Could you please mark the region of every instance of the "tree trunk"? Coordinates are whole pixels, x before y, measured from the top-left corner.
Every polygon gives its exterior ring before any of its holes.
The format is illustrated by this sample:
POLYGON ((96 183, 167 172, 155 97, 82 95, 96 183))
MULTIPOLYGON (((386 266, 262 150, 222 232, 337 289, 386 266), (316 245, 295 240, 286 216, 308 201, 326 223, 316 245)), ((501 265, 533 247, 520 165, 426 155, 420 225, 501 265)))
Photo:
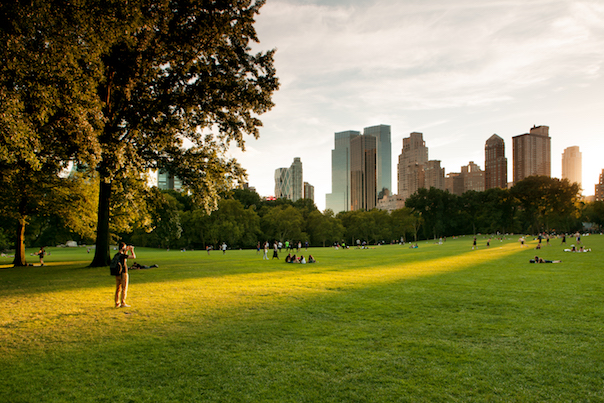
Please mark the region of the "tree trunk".
POLYGON ((13 263, 14 267, 20 267, 27 266, 25 255, 24 235, 25 231, 26 223, 26 218, 22 214, 18 221, 16 234, 15 245, 15 255, 13 263))
POLYGON ((89 267, 100 267, 109 266, 111 258, 110 255, 110 233, 109 229, 110 209, 110 202, 112 187, 111 182, 106 182, 101 179, 99 193, 98 218, 96 236, 96 245, 94 258, 89 267))

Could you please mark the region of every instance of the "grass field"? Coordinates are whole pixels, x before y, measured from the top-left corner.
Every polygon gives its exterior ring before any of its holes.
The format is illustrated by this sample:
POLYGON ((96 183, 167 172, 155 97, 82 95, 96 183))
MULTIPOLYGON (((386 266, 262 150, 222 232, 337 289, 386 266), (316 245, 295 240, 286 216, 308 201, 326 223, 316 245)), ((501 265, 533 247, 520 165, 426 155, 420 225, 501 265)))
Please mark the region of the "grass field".
POLYGON ((592 253, 567 253, 557 240, 540 251, 535 251, 536 240, 521 249, 517 237, 485 247, 486 239, 479 237, 477 250, 471 250, 472 237, 449 239, 442 245, 420 241, 418 250, 391 244, 363 250, 309 249, 319 262, 305 265, 285 264, 282 259, 265 261, 255 250, 216 252, 137 249, 138 263, 159 264, 159 268, 130 272, 129 308, 113 308, 114 281, 107 268, 86 268, 92 257, 83 249, 52 249, 44 267, 8 268, 10 258, 0 258, 0 303, 0 402, 532 402, 604 402, 604 267, 602 263, 604 236, 594 235, 582 238, 592 253), (548 259, 563 259, 561 264, 528 264, 536 252, 548 259))

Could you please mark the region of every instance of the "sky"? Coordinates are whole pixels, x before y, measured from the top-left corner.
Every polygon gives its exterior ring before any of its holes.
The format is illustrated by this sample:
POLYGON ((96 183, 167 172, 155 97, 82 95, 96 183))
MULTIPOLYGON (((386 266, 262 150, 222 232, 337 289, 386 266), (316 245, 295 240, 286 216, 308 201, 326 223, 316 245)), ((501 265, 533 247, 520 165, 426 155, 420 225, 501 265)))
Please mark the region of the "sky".
POLYGON ((604 1, 536 0, 348 0, 267 0, 255 23, 260 43, 253 45, 253 52, 276 49, 275 64, 281 87, 273 96, 274 108, 259 117, 263 122, 259 139, 247 138, 244 152, 232 148, 231 153, 247 171, 249 184, 262 196, 274 195, 274 173, 277 168, 290 166, 296 156, 302 159, 304 180, 315 187, 315 203, 320 210, 325 210, 325 194, 331 192, 331 151, 334 147, 334 133, 382 124, 391 125, 393 193, 397 192, 396 167, 404 139, 412 132, 422 132, 431 159, 439 160, 446 173, 458 171, 472 160, 484 170, 484 145, 489 136, 496 134, 504 139, 508 161, 508 181, 512 180, 512 137, 526 133, 534 126, 550 126, 552 176, 561 178, 561 156, 566 147, 579 146, 582 156, 583 195, 592 195, 604 164, 604 1))

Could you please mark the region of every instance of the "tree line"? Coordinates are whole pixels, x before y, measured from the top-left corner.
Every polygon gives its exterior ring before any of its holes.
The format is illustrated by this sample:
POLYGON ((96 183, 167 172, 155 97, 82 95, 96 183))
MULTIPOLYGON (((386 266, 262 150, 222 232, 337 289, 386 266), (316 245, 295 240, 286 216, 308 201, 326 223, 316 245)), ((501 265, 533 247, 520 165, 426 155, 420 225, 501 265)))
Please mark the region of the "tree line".
MULTIPOLYGON (((254 248, 259 243, 281 241, 309 242, 311 246, 329 246, 335 243, 354 244, 357 239, 371 243, 409 242, 464 234, 549 233, 569 233, 582 230, 585 222, 594 224, 593 230, 600 230, 604 224, 604 202, 583 203, 579 198, 579 186, 564 180, 542 176, 533 176, 519 182, 510 189, 491 189, 481 192, 469 191, 460 196, 438 189, 420 189, 407 200, 404 208, 389 212, 376 209, 369 211, 358 210, 334 214, 332 210, 319 211, 311 199, 301 199, 294 202, 286 199, 264 200, 254 191, 245 189, 233 189, 221 194, 215 210, 210 212, 195 202, 194 196, 186 192, 162 191, 155 187, 149 189, 141 182, 125 183, 132 198, 114 207, 113 214, 120 225, 111 226, 113 237, 141 246, 178 249, 204 249, 211 246, 216 247, 224 242, 231 248, 254 248)), ((74 172, 52 193, 48 194, 47 208, 33 217, 25 235, 27 245, 38 246, 59 244, 72 240, 85 244, 95 242, 94 217, 95 203, 90 203, 98 189, 94 180, 80 172, 74 172)), ((0 248, 10 247, 9 233, 4 230, 0 235, 0 248)), ((17 225, 5 216, 2 220, 2 229, 17 225)))

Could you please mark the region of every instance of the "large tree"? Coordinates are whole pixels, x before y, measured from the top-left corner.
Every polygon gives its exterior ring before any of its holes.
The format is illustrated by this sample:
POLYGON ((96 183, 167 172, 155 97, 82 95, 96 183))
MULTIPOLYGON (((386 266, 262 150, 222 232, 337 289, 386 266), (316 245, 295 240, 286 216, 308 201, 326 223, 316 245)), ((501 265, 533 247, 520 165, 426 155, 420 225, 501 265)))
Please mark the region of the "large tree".
POLYGON ((98 95, 103 104, 104 125, 99 137, 103 158, 96 167, 100 175, 100 184, 96 252, 92 266, 108 265, 109 258, 111 197, 114 182, 129 176, 138 176, 149 168, 162 169, 180 178, 186 191, 190 191, 197 201, 210 209, 216 207, 218 196, 244 177, 244 172, 235 160, 228 158, 226 153, 232 141, 243 150, 245 134, 257 137, 261 122, 257 116, 272 108, 271 95, 279 87, 273 64, 273 51, 252 54, 249 43, 258 41, 254 26, 254 19, 264 1, 239 0, 225 1, 181 0, 134 0, 124 6, 122 2, 108 2, 106 16, 110 27, 109 48, 102 56, 104 75, 99 84, 98 95))
POLYGON ((100 105, 97 101, 96 82, 100 79, 98 57, 104 42, 90 30, 92 16, 96 14, 94 4, 79 1, 67 2, 55 0, 25 1, 6 0, 0 3, 0 189, 3 213, 11 217, 15 225, 15 266, 25 266, 24 241, 25 228, 32 214, 36 214, 48 207, 47 197, 59 182, 58 173, 74 160, 94 164, 100 150, 95 134, 98 128, 96 124, 100 105))

